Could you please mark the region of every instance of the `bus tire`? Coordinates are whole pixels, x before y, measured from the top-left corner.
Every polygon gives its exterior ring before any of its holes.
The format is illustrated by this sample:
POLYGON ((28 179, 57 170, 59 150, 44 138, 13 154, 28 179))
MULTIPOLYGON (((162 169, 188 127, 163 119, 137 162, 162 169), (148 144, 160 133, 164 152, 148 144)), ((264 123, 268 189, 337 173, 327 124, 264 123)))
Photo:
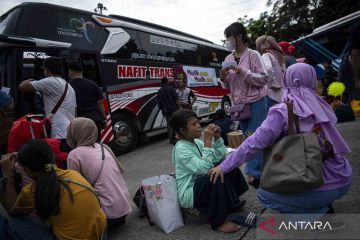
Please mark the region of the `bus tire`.
POLYGON ((113 116, 112 120, 113 122, 114 138, 109 144, 113 151, 116 156, 129 152, 136 146, 138 139, 138 131, 135 124, 135 120, 130 116, 127 114, 118 113, 113 116))
POLYGON ((226 115, 230 115, 230 111, 231 103, 230 98, 228 96, 224 96, 222 99, 221 105, 221 109, 225 111, 226 115))

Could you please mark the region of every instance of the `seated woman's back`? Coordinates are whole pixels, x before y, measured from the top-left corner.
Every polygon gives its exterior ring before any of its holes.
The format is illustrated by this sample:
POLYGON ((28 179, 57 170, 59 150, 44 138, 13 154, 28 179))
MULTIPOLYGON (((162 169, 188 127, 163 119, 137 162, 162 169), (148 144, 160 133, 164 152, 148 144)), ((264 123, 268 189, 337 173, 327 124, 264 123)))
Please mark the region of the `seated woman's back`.
MULTIPOLYGON (((58 239, 100 239, 106 227, 106 218, 100 207, 99 202, 95 194, 85 187, 91 188, 91 186, 77 171, 56 169, 57 176, 61 179, 68 179, 72 182, 67 182, 72 194, 71 198, 67 191, 63 186, 61 189, 59 205, 60 209, 59 214, 50 216, 50 222, 54 233, 58 239), (83 186, 77 185, 76 183, 82 184, 83 186)), ((26 210, 35 208, 35 194, 33 190, 33 184, 29 184, 23 188, 17 200, 15 207, 20 210, 22 209, 26 210)))
POLYGON ((85 118, 75 118, 70 124, 68 128, 67 143, 73 150, 69 153, 67 162, 68 168, 79 172, 92 185, 99 196, 102 208, 108 219, 115 219, 129 214, 132 210, 130 200, 130 195, 122 175, 123 170, 116 158, 111 151, 109 147, 96 143, 97 137, 97 129, 95 124, 92 120, 85 118))
POLYGON ((101 145, 96 143, 94 146, 81 146, 71 151, 68 157, 68 168, 79 172, 91 183, 99 196, 103 210, 108 218, 115 218, 129 214, 132 211, 131 206, 129 201, 130 197, 126 184, 122 176, 121 171, 116 161, 106 147, 104 147, 104 160, 102 160, 102 156, 101 145))

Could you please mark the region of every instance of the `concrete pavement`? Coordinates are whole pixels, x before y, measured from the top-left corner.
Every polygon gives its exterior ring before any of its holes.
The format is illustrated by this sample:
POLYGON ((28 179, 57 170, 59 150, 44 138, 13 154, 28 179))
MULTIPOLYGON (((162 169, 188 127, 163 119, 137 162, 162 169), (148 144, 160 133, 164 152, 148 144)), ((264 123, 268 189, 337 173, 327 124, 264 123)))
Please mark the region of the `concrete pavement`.
MULTIPOLYGON (((216 239, 255 239, 255 230, 246 231, 247 229, 243 228, 237 233, 227 234, 211 230, 208 225, 192 226, 185 226, 169 234, 165 234, 156 226, 152 227, 148 225, 146 218, 142 219, 138 218, 139 213, 135 205, 133 207, 134 211, 128 217, 125 225, 117 227, 109 232, 109 239, 129 239, 133 240, 148 239, 182 239, 190 240, 205 239, 209 240, 216 239)), ((151 139, 150 143, 139 147, 132 152, 118 157, 126 168, 124 176, 130 191, 132 197, 140 185, 142 179, 152 176, 174 172, 171 160, 172 145, 168 144, 166 136, 162 136, 151 139)), ((348 194, 335 202, 334 206, 337 213, 360 213, 360 138, 360 120, 359 117, 356 121, 347 123, 338 124, 338 128, 352 149, 352 153, 348 156, 352 165, 354 174, 352 188, 348 194)), ((256 197, 256 193, 254 189, 250 189, 243 197, 247 202, 244 208, 259 213, 262 208, 256 197)))

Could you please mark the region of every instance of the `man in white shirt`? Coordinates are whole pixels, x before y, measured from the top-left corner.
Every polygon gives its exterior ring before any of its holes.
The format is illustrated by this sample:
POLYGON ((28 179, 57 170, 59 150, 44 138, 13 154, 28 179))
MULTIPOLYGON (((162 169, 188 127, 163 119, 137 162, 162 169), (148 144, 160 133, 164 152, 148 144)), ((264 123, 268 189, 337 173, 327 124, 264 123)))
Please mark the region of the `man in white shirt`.
POLYGON ((57 111, 52 116, 51 112, 57 104, 61 98, 64 93, 66 86, 66 81, 61 78, 62 72, 62 64, 61 59, 55 57, 51 57, 44 60, 44 72, 45 78, 37 81, 32 79, 24 80, 19 86, 19 90, 23 92, 38 92, 42 93, 44 102, 46 116, 50 116, 51 126, 51 138, 65 139, 67 134, 67 127, 71 121, 75 117, 76 103, 76 99, 75 92, 72 87, 68 83, 66 94, 64 99, 57 111))
POLYGON ((182 79, 178 79, 177 82, 178 90, 177 88, 176 92, 178 95, 180 104, 182 108, 192 110, 192 107, 197 98, 196 96, 191 89, 186 87, 186 82, 182 79))

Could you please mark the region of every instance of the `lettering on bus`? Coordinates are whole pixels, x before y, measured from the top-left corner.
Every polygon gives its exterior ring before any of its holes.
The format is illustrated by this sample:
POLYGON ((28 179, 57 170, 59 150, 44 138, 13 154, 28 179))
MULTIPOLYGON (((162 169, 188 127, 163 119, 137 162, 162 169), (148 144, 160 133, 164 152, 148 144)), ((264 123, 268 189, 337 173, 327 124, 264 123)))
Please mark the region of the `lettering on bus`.
POLYGON ((150 79, 163 78, 161 77, 173 78, 173 68, 155 67, 140 66, 122 65, 118 65, 118 78, 127 79, 146 79, 146 74, 148 71, 150 78, 150 79))
POLYGON ((173 72, 172 68, 168 68, 154 67, 149 67, 150 74, 150 78, 163 78, 161 77, 173 78, 173 72))
POLYGON ((145 66, 136 66, 122 65, 118 65, 118 78, 125 78, 130 79, 134 78, 138 79, 141 78, 145 79, 146 77, 146 73, 147 67, 145 66))

